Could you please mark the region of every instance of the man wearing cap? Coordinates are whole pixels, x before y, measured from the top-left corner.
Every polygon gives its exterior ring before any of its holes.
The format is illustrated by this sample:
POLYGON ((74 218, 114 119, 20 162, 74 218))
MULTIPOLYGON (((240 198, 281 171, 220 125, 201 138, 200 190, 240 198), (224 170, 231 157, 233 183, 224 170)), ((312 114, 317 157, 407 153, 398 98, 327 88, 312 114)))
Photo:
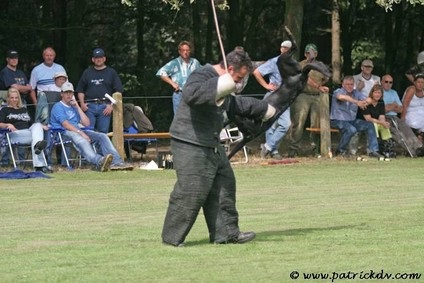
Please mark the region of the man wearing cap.
POLYGON ((55 84, 54 79, 54 75, 59 72, 66 72, 63 66, 54 62, 56 55, 55 51, 52 47, 48 47, 43 50, 42 56, 44 61, 40 64, 35 67, 34 68, 31 73, 30 80, 30 84, 32 88, 30 95, 33 102, 35 106, 37 103, 37 97, 36 93, 44 91, 48 91, 51 86, 55 84))
MULTIPOLYGON (((291 41, 287 40, 281 43, 280 50, 280 55, 272 58, 267 61, 254 70, 253 73, 259 84, 268 91, 265 95, 264 98, 271 94, 274 91, 278 89, 283 82, 277 65, 278 57, 289 50, 292 46, 291 41), (268 83, 265 79, 264 76, 268 76, 268 83)), ((273 159, 282 159, 282 157, 278 151, 280 142, 286 134, 291 124, 290 117, 290 111, 288 108, 279 118, 266 132, 265 136, 266 140, 265 144, 261 144, 261 158, 265 158, 269 153, 273 159)))
POLYGON ((6 90, 12 87, 18 90, 21 96, 21 101, 25 104, 27 97, 31 90, 31 86, 29 85, 28 80, 26 76, 23 71, 17 68, 19 61, 19 53, 15 50, 10 50, 7 52, 6 59, 7 64, 0 72, 0 90, 6 90))
POLYGON ((82 110, 76 101, 74 95, 74 90, 73 85, 69 82, 65 82, 61 88, 61 101, 56 103, 52 108, 50 120, 50 125, 54 128, 65 128, 63 135, 72 140, 72 141, 87 161, 95 165, 98 170, 102 172, 108 171, 110 169, 123 169, 130 170, 134 167, 125 164, 111 142, 109 138, 106 134, 97 132, 92 130, 81 129, 78 124, 81 124, 86 127, 90 126, 90 121, 86 114, 82 110), (103 156, 95 152, 91 144, 93 142, 97 143, 100 146, 103 156))
POLYGON ((179 57, 176 58, 170 61, 162 67, 157 71, 156 76, 161 78, 165 82, 169 84, 173 89, 172 101, 173 103, 173 111, 175 116, 178 107, 180 103, 182 96, 182 89, 185 84, 188 77, 193 71, 201 66, 198 60, 190 57, 191 51, 191 43, 187 41, 183 41, 179 43, 178 48, 179 57))
MULTIPOLYGON (((289 149, 288 157, 294 157, 298 155, 303 134, 304 126, 308 115, 310 115, 310 127, 319 128, 319 114, 320 94, 327 95, 330 89, 324 85, 330 79, 317 71, 313 70, 309 72, 307 84, 291 106, 290 111, 290 116, 292 123, 288 133, 289 149)), ((316 58, 318 54, 318 50, 316 45, 312 43, 306 45, 304 53, 305 59, 299 63, 303 69, 308 64, 313 62, 317 63, 319 62, 316 58)), ((320 141, 316 134, 311 134, 311 140, 314 145, 315 151, 315 155, 319 156, 320 145, 319 145, 320 141)))
POLYGON ((361 73, 354 75, 355 89, 359 90, 362 94, 361 100, 363 100, 367 98, 372 87, 376 84, 380 84, 380 77, 372 74, 372 71, 374 67, 372 60, 366 59, 362 61, 361 66, 361 73))
POLYGON ((92 55, 93 66, 88 67, 83 73, 79 81, 76 89, 81 108, 89 118, 91 127, 100 132, 105 133, 109 132, 110 123, 113 107, 109 99, 105 98, 105 94, 111 95, 116 92, 123 93, 123 88, 122 83, 116 71, 105 64, 106 60, 106 56, 104 50, 100 48, 94 48, 92 55))
POLYGON ((417 59, 417 65, 414 66, 409 69, 405 74, 408 79, 411 83, 414 83, 415 76, 420 73, 424 73, 424 51, 422 51, 418 54, 417 59))

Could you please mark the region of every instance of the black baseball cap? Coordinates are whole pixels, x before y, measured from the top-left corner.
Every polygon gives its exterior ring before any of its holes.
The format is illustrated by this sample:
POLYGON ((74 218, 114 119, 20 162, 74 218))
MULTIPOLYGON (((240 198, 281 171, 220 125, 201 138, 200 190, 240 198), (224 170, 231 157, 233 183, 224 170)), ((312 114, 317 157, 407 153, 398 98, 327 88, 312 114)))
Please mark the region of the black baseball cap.
POLYGON ((12 50, 7 51, 7 58, 18 58, 19 56, 19 55, 17 51, 12 49, 12 50))

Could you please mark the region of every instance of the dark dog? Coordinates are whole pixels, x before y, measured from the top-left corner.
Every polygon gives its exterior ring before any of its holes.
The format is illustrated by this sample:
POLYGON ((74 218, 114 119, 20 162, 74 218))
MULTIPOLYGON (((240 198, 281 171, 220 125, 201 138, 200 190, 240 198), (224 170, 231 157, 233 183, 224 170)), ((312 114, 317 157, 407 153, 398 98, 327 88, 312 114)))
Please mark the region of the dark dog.
POLYGON ((254 139, 262 134, 286 111, 296 98, 302 91, 306 85, 308 79, 308 75, 311 70, 315 70, 321 72, 327 77, 331 77, 331 72, 328 67, 321 63, 312 63, 305 66, 302 71, 301 67, 297 61, 292 58, 297 49, 297 45, 289 29, 286 26, 285 29, 292 44, 291 49, 287 52, 280 55, 277 62, 279 70, 283 83, 277 90, 264 99, 267 103, 273 106, 276 110, 276 114, 270 119, 264 122, 256 117, 248 117, 235 113, 228 113, 229 120, 237 125, 237 126, 244 136, 243 140, 233 147, 231 151, 228 155, 229 159, 242 148, 245 144, 254 139))

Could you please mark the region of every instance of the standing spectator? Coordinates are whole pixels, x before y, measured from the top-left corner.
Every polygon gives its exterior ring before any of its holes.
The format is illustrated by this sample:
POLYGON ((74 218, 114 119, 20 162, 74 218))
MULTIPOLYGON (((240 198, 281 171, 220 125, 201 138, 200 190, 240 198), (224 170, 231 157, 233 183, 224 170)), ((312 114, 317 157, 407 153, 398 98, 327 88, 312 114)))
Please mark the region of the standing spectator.
POLYGON ((28 96, 31 90, 31 85, 30 85, 26 76, 23 71, 17 68, 19 61, 19 53, 15 50, 10 50, 7 52, 6 59, 7 64, 0 72, 0 90, 6 90, 12 87, 18 90, 20 94, 22 103, 25 105, 29 97, 28 96))
POLYGON ((405 74, 409 81, 410 81, 413 85, 415 76, 420 73, 424 73, 424 51, 422 51, 418 54, 417 59, 417 65, 414 66, 409 69, 405 74))
MULTIPOLYGON (((264 98, 271 94, 274 91, 278 89, 283 82, 277 65, 278 57, 289 50, 292 46, 291 41, 286 40, 281 43, 280 50, 280 55, 272 58, 267 61, 254 70, 253 74, 261 86, 265 88, 268 92, 265 94, 264 98), (265 79, 264 76, 268 76, 268 83, 265 79)), ((269 153, 273 159, 282 159, 282 157, 278 151, 280 142, 286 134, 291 124, 290 117, 290 108, 288 108, 270 128, 265 133, 266 142, 261 145, 261 158, 265 158, 269 153)))
POLYGON ((401 119, 397 116, 402 113, 403 107, 398 94, 396 90, 392 89, 393 83, 393 79, 391 75, 387 74, 382 77, 382 84, 384 91, 383 98, 385 105, 385 111, 386 119, 391 123, 390 129, 392 136, 396 143, 400 145, 407 152, 413 157, 417 156, 421 156, 424 154, 424 150, 422 148, 423 145, 421 141, 420 142, 409 126, 405 123, 405 120, 401 119))
POLYGON ((41 171, 47 173, 53 172, 47 168, 43 157, 41 154, 46 147, 47 143, 44 139, 44 131, 47 127, 43 128, 42 123, 35 123, 31 124, 31 119, 28 113, 27 108, 23 106, 19 91, 12 87, 8 89, 7 98, 7 105, 0 110, 0 129, 7 129, 11 132, 10 135, 11 143, 31 144, 33 165, 36 171, 41 171))
POLYGON ((407 125, 412 128, 414 132, 418 137, 421 142, 423 142, 424 134, 424 94, 423 90, 424 84, 424 73, 420 73, 415 76, 414 85, 408 87, 405 92, 403 98, 403 109, 401 119, 404 119, 407 125))
POLYGON ((59 72, 65 72, 65 69, 61 65, 54 62, 56 56, 56 52, 52 47, 48 47, 43 50, 42 56, 44 61, 38 65, 32 70, 30 78, 30 84, 32 89, 30 93, 31 98, 34 105, 38 104, 37 103, 37 97, 36 93, 44 91, 48 91, 51 86, 55 84, 54 75, 59 72))
POLYGON ((179 247, 184 245, 184 241, 202 208, 208 228, 210 243, 245 243, 254 239, 256 233, 250 232, 240 232, 238 224, 238 213, 236 209, 236 183, 234 174, 224 149, 220 143, 219 134, 223 126, 224 114, 227 109, 237 109, 249 117, 255 116, 265 121, 275 115, 276 110, 265 101, 247 97, 229 95, 236 90, 236 83, 241 81, 253 67, 248 55, 243 51, 234 50, 227 55, 228 74, 223 63, 212 65, 208 64, 193 72, 184 88, 181 103, 170 128, 171 140, 171 150, 173 154, 173 160, 178 179, 171 194, 162 232, 163 243, 179 247), (240 102, 237 106, 229 104, 240 102))
MULTIPOLYGON (((307 84, 303 90, 298 96, 290 108, 291 126, 289 130, 289 157, 293 157, 297 156, 301 145, 300 144, 303 136, 304 126, 308 115, 310 115, 310 126, 312 127, 319 128, 319 113, 320 95, 327 95, 330 89, 324 85, 328 80, 329 78, 317 71, 313 70, 309 72, 307 84)), ((307 64, 315 62, 316 63, 323 63, 316 59, 318 54, 318 50, 316 44, 307 44, 305 48, 304 55, 307 58, 299 63, 303 69, 307 64)), ((314 145, 315 155, 319 156, 320 142, 316 134, 311 134, 311 140, 314 145)))
POLYGON ((374 85, 379 84, 380 84, 380 77, 372 74, 372 73, 374 66, 372 61, 368 59, 366 59, 362 61, 361 66, 361 73, 354 75, 355 89, 356 89, 361 92, 362 95, 361 100, 368 98, 371 89, 374 85))
POLYGON ((100 132, 105 133, 109 132, 112 110, 113 112, 113 106, 109 100, 105 98, 105 94, 111 95, 116 92, 123 93, 123 87, 120 78, 115 70, 105 64, 106 60, 106 56, 104 50, 100 48, 93 49, 92 58, 93 66, 88 68, 83 72, 76 89, 81 108, 89 118, 91 127, 100 132))
POLYGON ((95 165, 98 170, 102 172, 108 171, 109 169, 126 170, 132 170, 133 167, 124 163, 119 154, 106 134, 91 130, 85 130, 80 128, 79 123, 87 128, 90 124, 90 120, 80 107, 75 99, 73 85, 69 82, 65 82, 61 88, 61 94, 62 100, 54 105, 51 112, 50 125, 54 128, 59 128, 63 127, 65 129, 63 135, 74 143, 78 150, 87 161, 95 165), (94 150, 92 146, 92 142, 96 143, 101 148, 102 156, 94 150))
POLYGON ((341 136, 336 152, 336 154, 344 157, 350 156, 347 151, 350 140, 357 132, 366 132, 368 140, 369 154, 372 157, 380 158, 381 156, 378 152, 379 149, 374 125, 370 122, 362 120, 357 118, 358 107, 363 108, 367 107, 367 102, 365 100, 361 100, 361 93, 357 90, 354 89, 354 78, 351 76, 345 76, 342 82, 342 87, 334 91, 332 98, 330 117, 330 126, 340 130, 341 136))
POLYGON ((379 145, 380 151, 386 158, 395 157, 393 150, 393 143, 392 136, 390 132, 390 122, 386 121, 385 114, 385 107, 383 99, 383 89, 381 85, 376 84, 372 87, 370 91, 369 96, 366 101, 367 103, 367 107, 359 110, 359 117, 369 122, 373 123, 375 130, 380 146, 379 145))
POLYGON ((198 60, 190 57, 191 51, 191 46, 190 42, 186 41, 179 42, 178 49, 179 57, 176 58, 170 61, 162 67, 157 71, 156 76, 160 77, 163 81, 169 84, 173 88, 173 92, 172 99, 174 116, 176 113, 181 100, 183 87, 185 84, 189 75, 196 69, 200 67, 200 64, 198 60))

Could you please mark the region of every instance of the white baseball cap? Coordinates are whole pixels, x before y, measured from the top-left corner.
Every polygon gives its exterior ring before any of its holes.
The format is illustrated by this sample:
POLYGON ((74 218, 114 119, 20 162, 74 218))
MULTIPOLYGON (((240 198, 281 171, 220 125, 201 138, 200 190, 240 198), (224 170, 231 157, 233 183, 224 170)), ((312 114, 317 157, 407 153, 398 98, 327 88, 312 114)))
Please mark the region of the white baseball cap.
POLYGON ((291 48, 292 46, 292 42, 288 40, 284 41, 281 43, 281 47, 291 48))
POLYGON ((61 90, 63 92, 71 91, 74 92, 74 88, 72 84, 73 83, 67 82, 66 82, 62 85, 61 90))

